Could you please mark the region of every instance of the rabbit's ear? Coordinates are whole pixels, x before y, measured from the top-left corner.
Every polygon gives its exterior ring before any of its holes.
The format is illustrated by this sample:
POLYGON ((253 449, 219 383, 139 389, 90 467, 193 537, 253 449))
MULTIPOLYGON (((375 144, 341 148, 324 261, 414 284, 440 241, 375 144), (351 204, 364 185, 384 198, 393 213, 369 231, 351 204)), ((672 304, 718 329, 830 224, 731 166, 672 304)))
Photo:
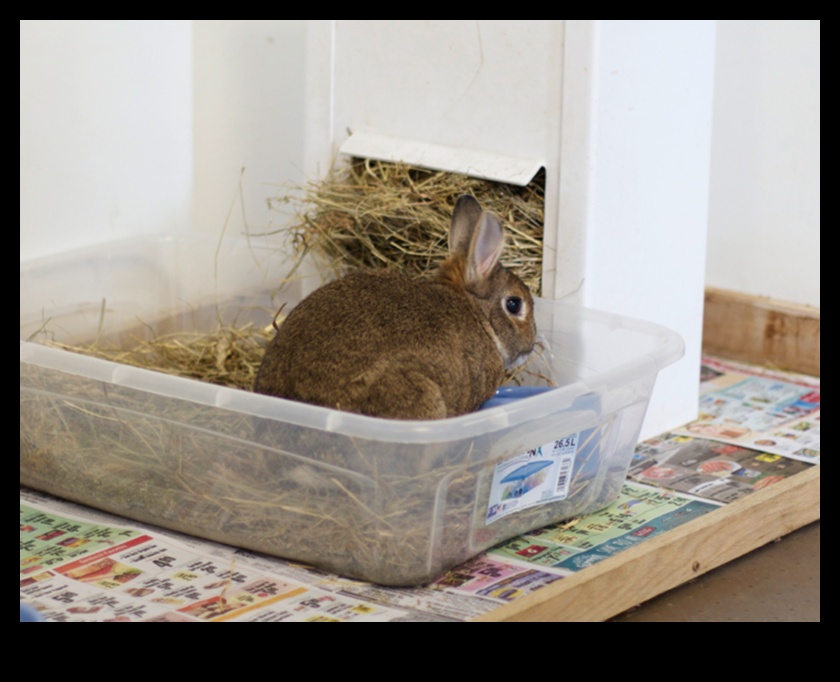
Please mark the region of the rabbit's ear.
POLYGON ((474 230, 482 214, 482 210, 477 200, 469 195, 461 195, 457 201, 453 213, 449 236, 449 250, 451 255, 460 254, 466 261, 469 256, 470 245, 474 230))
POLYGON ((500 220, 491 213, 483 212, 477 200, 469 195, 461 195, 454 208, 449 237, 450 254, 461 258, 466 270, 464 274, 466 282, 474 284, 484 280, 492 273, 500 257, 504 244, 504 233, 500 220))
POLYGON ((501 255, 504 245, 504 232, 500 221, 495 215, 488 213, 481 213, 472 235, 469 257, 467 264, 467 281, 475 282, 487 279, 494 269, 501 255))

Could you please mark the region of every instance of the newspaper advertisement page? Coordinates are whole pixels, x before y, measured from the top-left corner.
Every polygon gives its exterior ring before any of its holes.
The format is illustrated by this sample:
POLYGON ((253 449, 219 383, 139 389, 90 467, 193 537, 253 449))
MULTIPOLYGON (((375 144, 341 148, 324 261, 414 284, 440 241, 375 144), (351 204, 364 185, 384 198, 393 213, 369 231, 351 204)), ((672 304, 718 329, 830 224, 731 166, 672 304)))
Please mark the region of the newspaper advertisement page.
POLYGON ((499 606, 504 601, 491 598, 477 598, 473 595, 435 588, 434 584, 428 586, 408 587, 387 587, 337 575, 306 565, 293 563, 273 557, 246 552, 250 562, 266 571, 294 577, 301 582, 344 597, 382 606, 392 610, 394 614, 388 619, 392 621, 462 621, 482 615, 499 606))
POLYGON ((366 583, 359 583, 343 588, 345 593, 422 613, 432 613, 457 620, 465 620, 479 616, 562 578, 565 572, 547 568, 530 566, 518 560, 484 553, 449 571, 433 582, 423 587, 411 588, 387 588, 366 583))
POLYGON ((102 522, 103 514, 66 513, 75 506, 22 489, 20 511, 21 542, 20 559, 20 598, 36 608, 46 621, 184 621, 265 620, 314 621, 389 620, 403 618, 404 612, 353 597, 328 592, 284 576, 269 574, 239 558, 235 550, 204 542, 186 544, 156 531, 144 531, 102 522))
MULTIPOLYGON (((387 587, 340 576, 307 566, 284 562, 283 573, 296 576, 301 581, 325 589, 397 609, 406 610, 406 620, 469 620, 562 578, 563 572, 549 569, 534 570, 534 567, 515 560, 482 554, 448 571, 434 582, 418 587, 387 587)), ((257 555, 254 560, 266 566, 283 560, 257 555)))
POLYGON ((778 372, 764 371, 706 357, 702 365, 699 419, 674 432, 678 434, 711 439, 815 464, 820 462, 820 383, 818 379, 778 372))
POLYGON ((573 571, 665 529, 694 518, 703 509, 695 501, 638 486, 626 488, 615 508, 531 533, 478 556, 446 573, 429 585, 403 588, 385 587, 331 574, 308 566, 130 522, 33 491, 21 490, 21 599, 34 606, 47 621, 67 621, 462 621, 477 617, 562 578, 573 571), (562 555, 561 561, 552 563, 547 557, 562 555), (631 542, 623 536, 635 533, 631 542))
POLYGON ((585 568, 655 535, 660 534, 718 508, 718 504, 640 484, 626 483, 616 501, 605 509, 567 522, 552 525, 526 533, 503 543, 490 551, 488 555, 516 558, 537 566, 563 569, 572 572, 585 568))
POLYGON ((561 571, 537 570, 518 561, 480 556, 449 572, 430 585, 413 588, 385 587, 332 574, 312 567, 158 529, 144 529, 141 524, 118 525, 126 520, 32 491, 21 491, 20 598, 35 606, 48 621, 461 621, 476 617, 562 577, 561 571))
POLYGON ((798 460, 727 443, 672 433, 667 433, 640 443, 634 453, 629 472, 630 477, 640 482, 727 503, 784 480, 788 477, 808 469, 813 465, 798 460))

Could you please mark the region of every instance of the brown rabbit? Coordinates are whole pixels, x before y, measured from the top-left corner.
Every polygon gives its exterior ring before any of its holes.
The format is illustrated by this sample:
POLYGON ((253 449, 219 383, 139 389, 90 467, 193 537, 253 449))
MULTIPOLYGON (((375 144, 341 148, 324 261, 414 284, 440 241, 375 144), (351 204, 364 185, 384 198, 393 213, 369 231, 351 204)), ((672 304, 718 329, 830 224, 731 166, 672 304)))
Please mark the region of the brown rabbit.
POLYGON ((504 379, 504 371, 532 351, 536 334, 532 297, 525 283, 498 263, 505 236, 499 218, 483 210, 472 196, 463 195, 456 202, 449 235, 450 257, 442 263, 435 279, 417 280, 403 274, 387 271, 360 271, 325 285, 303 300, 288 316, 268 346, 253 388, 256 392, 368 415, 401 419, 438 419, 472 412, 494 393, 504 379))

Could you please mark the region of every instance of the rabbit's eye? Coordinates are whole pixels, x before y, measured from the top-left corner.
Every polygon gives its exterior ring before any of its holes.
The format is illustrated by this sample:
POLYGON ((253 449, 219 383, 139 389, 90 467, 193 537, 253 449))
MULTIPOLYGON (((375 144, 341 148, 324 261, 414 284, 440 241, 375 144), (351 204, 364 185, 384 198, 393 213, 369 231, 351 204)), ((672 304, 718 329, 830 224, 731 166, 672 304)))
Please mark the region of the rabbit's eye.
POLYGON ((523 306, 523 302, 522 298, 516 296, 512 296, 505 299, 504 305, 507 312, 512 315, 517 316, 521 313, 523 306))

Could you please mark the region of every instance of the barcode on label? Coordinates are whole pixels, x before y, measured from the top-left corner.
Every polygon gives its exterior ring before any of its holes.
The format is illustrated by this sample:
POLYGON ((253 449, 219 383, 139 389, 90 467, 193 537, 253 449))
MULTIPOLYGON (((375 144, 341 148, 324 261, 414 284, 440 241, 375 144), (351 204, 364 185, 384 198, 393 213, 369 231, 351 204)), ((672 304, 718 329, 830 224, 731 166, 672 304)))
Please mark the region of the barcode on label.
POLYGON ((555 489, 555 494, 561 497, 565 497, 567 495, 574 457, 563 457, 559 463, 558 474, 555 489))

